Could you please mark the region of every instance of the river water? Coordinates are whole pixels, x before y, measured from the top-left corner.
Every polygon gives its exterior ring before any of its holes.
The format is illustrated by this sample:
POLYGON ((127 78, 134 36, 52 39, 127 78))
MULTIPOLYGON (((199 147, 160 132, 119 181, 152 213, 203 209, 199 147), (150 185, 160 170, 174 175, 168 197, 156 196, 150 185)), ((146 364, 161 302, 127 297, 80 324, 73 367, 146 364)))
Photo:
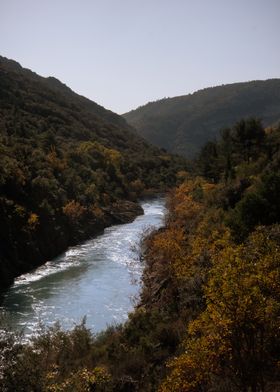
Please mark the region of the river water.
POLYGON ((58 319, 63 329, 69 329, 81 322, 82 318, 86 315, 86 325, 94 332, 99 332, 109 325, 121 323, 127 319, 128 314, 133 308, 141 287, 141 277, 144 265, 139 259, 139 249, 141 237, 144 231, 153 227, 158 228, 162 226, 165 209, 165 203, 163 198, 142 201, 141 205, 144 210, 144 215, 137 217, 132 223, 113 226, 106 229, 103 234, 82 244, 70 248, 63 254, 33 271, 17 278, 13 286, 5 293, 0 309, 7 317, 13 330, 22 331, 28 337, 38 329, 39 322, 49 327, 58 319))

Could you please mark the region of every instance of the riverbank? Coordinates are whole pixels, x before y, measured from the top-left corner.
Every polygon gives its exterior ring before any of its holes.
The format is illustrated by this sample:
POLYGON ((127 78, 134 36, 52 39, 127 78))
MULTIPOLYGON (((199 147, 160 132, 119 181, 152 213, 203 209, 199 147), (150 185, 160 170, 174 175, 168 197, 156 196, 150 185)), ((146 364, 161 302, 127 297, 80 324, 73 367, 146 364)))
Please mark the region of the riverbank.
POLYGON ((139 204, 135 202, 124 200, 118 200, 109 206, 97 209, 92 214, 86 213, 80 214, 76 211, 77 207, 73 204, 69 209, 68 216, 59 215, 56 219, 49 220, 49 219, 42 220, 39 225, 35 227, 27 241, 21 244, 19 253, 18 249, 21 239, 11 249, 6 249, 6 244, 1 244, 2 248, 2 252, 5 256, 1 258, 0 290, 4 290, 13 284, 15 278, 43 264, 47 261, 56 257, 63 252, 70 246, 78 244, 103 232, 105 228, 115 224, 121 224, 131 222, 138 216, 143 214, 143 210, 139 204))
MULTIPOLYGON (((87 377, 93 377, 97 390, 122 392, 129 391, 154 391, 159 379, 165 375, 165 361, 175 352, 180 340, 181 327, 168 302, 162 308, 155 304, 151 306, 153 299, 147 302, 142 295, 141 303, 129 315, 128 321, 124 324, 112 326, 95 336, 88 328, 88 324, 82 324, 67 332, 58 327, 54 327, 46 332, 41 332, 38 337, 32 338, 32 346, 13 346, 8 341, 8 346, 13 351, 4 366, 7 372, 5 382, 9 383, 10 390, 16 391, 19 380, 22 388, 27 391, 36 388, 41 391, 85 391, 84 387, 87 383, 87 377), (16 355, 17 361, 9 364, 9 360, 16 355), (57 370, 53 370, 54 362, 57 370), (86 370, 95 368, 93 372, 86 370), (13 375, 9 378, 10 371, 13 375)), ((145 261, 145 276, 149 276, 151 272, 151 260, 147 260, 150 256, 146 252, 145 261)), ((147 293, 147 279, 145 278, 143 293, 147 293)), ((62 291, 66 290, 65 299, 68 298, 67 285, 62 287, 62 291)), ((95 294, 89 297, 90 302, 94 303, 95 294)), ((155 279, 159 271, 155 270, 153 274, 155 279)), ((142 275, 144 265, 141 262, 140 266, 142 275)), ((123 259, 125 255, 123 251, 119 256, 123 259)), ((150 236, 148 242, 152 239, 156 233, 150 236)), ((104 288, 104 274, 101 283, 104 288)), ((28 288, 27 292, 33 296, 32 292, 28 288)), ((90 284, 95 285, 91 278, 90 284)), ((73 292, 73 285, 69 288, 73 292)), ((114 278, 111 284, 118 279, 114 278)), ((40 287, 36 286, 37 293, 40 287)), ((125 238, 124 233, 120 237, 125 238)), ((159 291, 160 297, 163 292, 159 291)), ((64 306, 68 307, 65 301, 64 306)), ((143 218, 139 217, 136 221, 143 218)))
MULTIPOLYGON (((111 226, 105 229, 103 233, 79 245, 72 246, 64 253, 33 271, 17 278, 13 286, 5 292, 2 306, 2 310, 9 316, 14 331, 21 331, 24 327, 24 334, 30 336, 37 330, 39 321, 47 326, 52 326, 55 320, 60 320, 62 326, 65 330, 73 328, 74 324, 79 324, 83 317, 87 317, 87 327, 95 333, 105 329, 108 325, 123 322, 127 319, 127 313, 133 310, 134 302, 133 298, 138 297, 141 286, 141 278, 144 265, 140 260, 140 243, 143 231, 150 227, 161 227, 164 214, 164 199, 155 198, 139 202, 144 211, 144 215, 139 215, 133 222, 111 226)), ((125 219, 129 220, 126 214, 125 219)))

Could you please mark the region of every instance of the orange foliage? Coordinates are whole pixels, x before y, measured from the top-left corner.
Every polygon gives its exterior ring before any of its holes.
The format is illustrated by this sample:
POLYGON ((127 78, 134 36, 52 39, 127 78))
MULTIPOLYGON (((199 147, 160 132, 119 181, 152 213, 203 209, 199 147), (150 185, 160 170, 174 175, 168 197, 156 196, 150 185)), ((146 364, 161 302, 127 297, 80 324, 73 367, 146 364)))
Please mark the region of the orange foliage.
POLYGON ((199 218, 199 214, 203 211, 203 204, 193 198, 193 193, 197 188, 200 182, 196 181, 190 180, 191 181, 185 182, 176 188, 169 201, 169 208, 170 212, 169 219, 169 224, 172 224, 172 220, 176 226, 180 225, 187 229, 193 228, 199 218))
POLYGON ((173 276, 179 279, 183 279, 191 277, 198 273, 201 274, 203 269, 208 269, 212 262, 212 258, 216 251, 224 246, 224 241, 228 241, 229 233, 223 224, 220 211, 216 209, 208 209, 207 212, 203 202, 216 187, 215 185, 207 183, 203 180, 199 178, 195 180, 189 180, 178 187, 171 195, 169 201, 169 205, 170 213, 167 220, 167 226, 164 231, 158 233, 155 237, 153 245, 154 252, 159 258, 164 259, 169 262, 173 269, 173 276))
POLYGON ((72 200, 63 207, 63 212, 69 219, 73 221, 81 219, 81 218, 86 212, 86 208, 84 207, 77 201, 72 200))
POLYGON ((280 248, 268 229, 264 234, 260 229, 252 234, 248 243, 237 246, 233 246, 226 235, 213 254, 213 267, 210 272, 210 278, 205 290, 207 305, 206 310, 188 326, 188 336, 184 341, 185 352, 170 362, 171 372, 159 389, 160 392, 191 392, 213 389, 213 381, 217 375, 232 382, 244 391, 263 391, 265 370, 268 365, 272 369, 277 369, 277 358, 273 348, 280 339, 279 324, 280 298, 280 248))
POLYGON ((163 261, 164 259, 164 263, 171 265, 174 269, 174 266, 182 261, 184 257, 184 245, 185 237, 184 230, 179 227, 172 227, 172 226, 163 232, 160 232, 155 235, 152 242, 151 247, 156 257, 163 261))
POLYGON ((100 220, 102 220, 104 217, 104 213, 101 208, 96 205, 92 204, 89 210, 92 215, 96 218, 100 220))
POLYGON ((39 219, 38 215, 34 213, 30 213, 28 220, 28 228, 32 230, 34 230, 37 226, 39 223, 39 219))

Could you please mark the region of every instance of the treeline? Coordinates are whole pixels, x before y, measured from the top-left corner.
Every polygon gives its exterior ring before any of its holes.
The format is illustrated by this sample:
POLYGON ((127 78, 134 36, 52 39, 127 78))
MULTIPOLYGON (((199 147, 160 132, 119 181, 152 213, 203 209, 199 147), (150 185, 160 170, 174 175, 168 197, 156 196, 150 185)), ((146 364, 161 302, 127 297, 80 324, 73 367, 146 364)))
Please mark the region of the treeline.
POLYGON ((259 121, 253 119, 240 122, 227 131, 227 144, 224 138, 211 145, 212 155, 206 146, 197 161, 193 163, 193 174, 182 171, 178 175, 186 180, 169 195, 165 228, 149 235, 143 243, 146 266, 143 278, 143 289, 140 303, 124 325, 109 329, 99 336, 93 337, 83 324, 70 332, 63 332, 57 327, 44 332, 27 346, 15 342, 8 333, 2 341, 2 376, 0 384, 3 391, 121 391, 198 392, 274 392, 280 389, 279 365, 280 343, 280 237, 278 185, 280 128, 264 129, 259 121), (264 214, 264 205, 269 207, 264 214), (257 207, 260 199, 262 208, 257 207))
POLYGON ((122 209, 132 211, 124 211, 131 220, 139 211, 136 205, 119 202, 125 200, 136 201, 143 193, 159 191, 169 187, 176 182, 176 173, 185 163, 182 159, 170 156, 162 151, 149 145, 136 135, 121 117, 78 95, 54 78, 43 78, 13 62, 0 57, 0 224, 2 228, 0 232, 0 289, 11 283, 14 277, 55 256, 69 245, 85 239, 112 223, 121 222, 118 218, 122 209))

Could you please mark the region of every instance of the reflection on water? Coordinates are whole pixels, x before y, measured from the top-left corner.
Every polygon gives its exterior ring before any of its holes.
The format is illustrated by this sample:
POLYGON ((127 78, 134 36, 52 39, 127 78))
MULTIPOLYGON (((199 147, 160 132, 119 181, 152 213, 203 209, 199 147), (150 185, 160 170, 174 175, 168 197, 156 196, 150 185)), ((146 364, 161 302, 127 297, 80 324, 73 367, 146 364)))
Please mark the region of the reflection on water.
POLYGON ((88 325, 94 332, 98 332, 110 324, 123 322, 133 307, 133 300, 139 292, 143 264, 139 261, 137 249, 143 230, 152 227, 160 227, 163 223, 163 217, 165 212, 164 199, 154 199, 142 203, 145 214, 136 218, 134 222, 127 224, 108 227, 103 234, 82 244, 68 249, 65 253, 53 260, 46 263, 34 271, 17 278, 14 284, 4 295, 4 299, 0 309, 7 314, 14 330, 24 329, 26 335, 30 335, 38 327, 38 323, 41 322, 46 325, 51 325, 55 320, 59 320, 64 329, 73 328, 74 323, 79 323, 85 315, 88 325))

